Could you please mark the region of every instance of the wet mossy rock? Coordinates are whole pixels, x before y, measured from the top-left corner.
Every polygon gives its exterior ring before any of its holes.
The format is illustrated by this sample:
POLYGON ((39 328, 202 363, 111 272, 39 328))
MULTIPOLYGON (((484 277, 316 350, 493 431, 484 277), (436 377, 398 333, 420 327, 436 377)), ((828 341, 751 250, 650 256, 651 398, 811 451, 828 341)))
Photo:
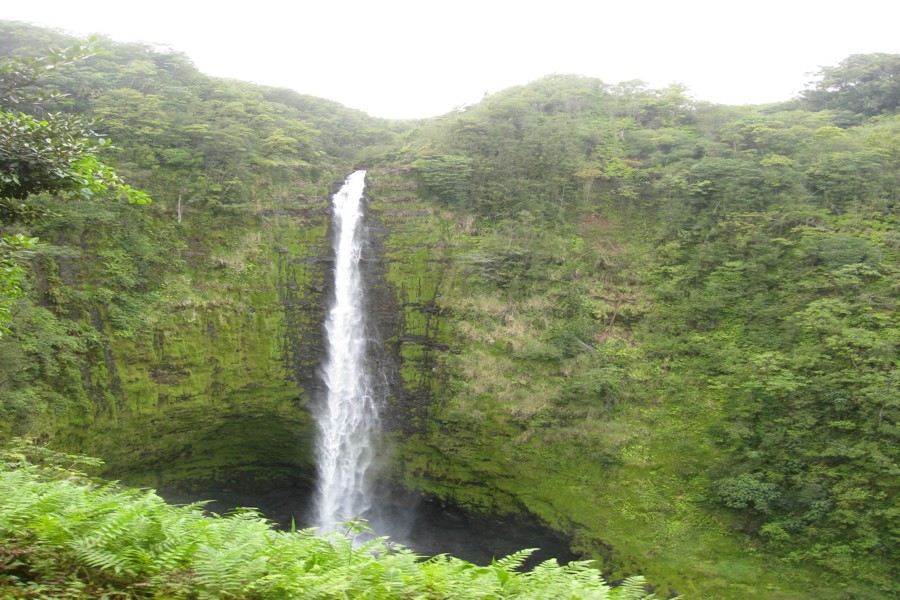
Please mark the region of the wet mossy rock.
MULTIPOLYGON (((81 358, 79 392, 85 401, 46 421, 32 432, 47 431, 58 448, 99 456, 107 462, 106 474, 127 484, 156 488, 177 499, 190 500, 228 494, 238 488, 311 490, 315 471, 313 448, 315 429, 308 408, 321 391, 317 371, 322 357, 322 326, 333 260, 327 192, 253 221, 238 223, 240 229, 208 232, 213 239, 195 239, 183 253, 187 258, 186 276, 205 301, 192 297, 172 303, 171 312, 144 335, 122 336, 102 306, 73 310, 73 319, 83 312, 96 341, 81 358), (242 268, 228 252, 215 249, 215 239, 248 238, 256 249, 251 268, 242 268)), ((375 172, 367 180, 366 221, 371 233, 361 269, 372 293, 366 300, 372 339, 370 354, 385 395, 384 420, 386 431, 402 440, 427 431, 430 407, 443 385, 437 359, 449 340, 448 325, 435 304, 446 260, 447 215, 410 193, 408 179, 375 172)), ((48 272, 65 271, 72 288, 88 288, 93 277, 89 248, 76 259, 49 260, 48 272)), ((467 509, 487 510, 488 505, 470 504, 467 509)))
POLYGON ((198 268, 188 269, 187 278, 203 292, 173 303, 170 313, 145 336, 121 337, 102 311, 96 311, 91 323, 97 334, 96 349, 84 355, 81 379, 87 402, 49 423, 56 446, 101 457, 107 462, 107 474, 129 484, 152 487, 187 496, 226 488, 239 480, 256 488, 309 487, 315 472, 312 442, 315 430, 307 409, 317 385, 315 372, 320 359, 324 293, 330 260, 327 236, 327 198, 314 199, 320 209, 263 216, 252 231, 218 232, 250 237, 255 248, 251 266, 229 264, 229 253, 219 250, 217 259, 190 257, 198 268))

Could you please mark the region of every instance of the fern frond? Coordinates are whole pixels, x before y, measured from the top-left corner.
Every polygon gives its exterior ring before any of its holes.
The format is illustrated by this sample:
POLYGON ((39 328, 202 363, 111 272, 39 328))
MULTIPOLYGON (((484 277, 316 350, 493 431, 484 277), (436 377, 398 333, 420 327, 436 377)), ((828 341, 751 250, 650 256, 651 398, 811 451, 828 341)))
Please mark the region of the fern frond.
POLYGON ((641 576, 633 576, 627 578, 615 589, 616 595, 615 597, 624 600, 653 600, 656 598, 655 594, 647 594, 645 578, 641 576))
POLYGON ((515 570, 520 568, 524 563, 534 552, 538 550, 537 548, 520 550, 510 555, 495 561, 494 562, 494 566, 507 570, 515 570))

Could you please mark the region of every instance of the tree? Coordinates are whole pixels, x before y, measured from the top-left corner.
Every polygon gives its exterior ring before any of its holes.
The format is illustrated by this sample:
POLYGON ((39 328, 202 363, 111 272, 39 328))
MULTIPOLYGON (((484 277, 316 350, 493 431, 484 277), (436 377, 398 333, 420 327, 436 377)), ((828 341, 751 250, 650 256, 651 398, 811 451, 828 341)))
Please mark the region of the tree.
POLYGON ((813 110, 829 109, 834 110, 844 110, 868 116, 893 113, 900 105, 900 54, 874 53, 851 55, 836 66, 822 68, 818 73, 820 79, 812 89, 806 90, 800 98, 813 110))
POLYGON ((126 185, 112 168, 100 161, 98 154, 110 141, 95 134, 88 119, 78 115, 47 111, 45 105, 61 95, 56 92, 43 90, 40 85, 55 70, 98 53, 96 45, 90 41, 76 44, 66 50, 52 49, 48 55, 38 58, 6 57, 0 60, 0 324, 9 321, 11 301, 20 293, 19 280, 22 271, 17 262, 38 240, 21 234, 11 235, 3 231, 12 224, 31 224, 48 216, 50 211, 26 202, 30 195, 42 193, 57 194, 80 198, 116 194, 129 202, 142 204, 150 201, 149 196, 126 185))
POLYGON ((77 43, 67 50, 52 49, 47 56, 39 58, 7 57, 0 60, 0 159, 0 196, 8 213, 2 215, 5 221, 16 215, 17 208, 8 200, 22 200, 35 193, 66 193, 83 197, 115 191, 133 203, 145 203, 150 200, 147 195, 132 189, 119 178, 113 169, 99 160, 98 152, 109 145, 109 141, 95 134, 90 120, 78 115, 47 111, 44 105, 61 94, 40 89, 41 82, 57 69, 96 54, 98 49, 92 41, 84 44, 77 43))
POLYGON ((423 191, 452 206, 464 206, 469 198, 471 190, 471 178, 473 173, 472 160, 464 156, 450 155, 442 155, 431 158, 423 158, 412 163, 423 184, 423 191))

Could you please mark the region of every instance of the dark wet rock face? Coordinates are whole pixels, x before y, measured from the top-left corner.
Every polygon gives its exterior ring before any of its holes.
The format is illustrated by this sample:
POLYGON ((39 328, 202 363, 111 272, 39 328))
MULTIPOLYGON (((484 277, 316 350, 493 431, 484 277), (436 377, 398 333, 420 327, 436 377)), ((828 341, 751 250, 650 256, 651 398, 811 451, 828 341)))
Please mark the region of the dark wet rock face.
MULTIPOLYGON (((384 535, 386 527, 392 529, 389 533, 390 540, 408 547, 425 556, 447 554, 478 564, 490 564, 491 560, 528 548, 537 548, 525 565, 526 569, 552 558, 563 564, 582 558, 570 551, 568 540, 527 518, 505 518, 468 512, 454 505, 420 497, 407 491, 393 490, 390 498, 384 498, 370 524, 377 535, 384 535)), ((158 490, 170 502, 185 504, 197 501, 197 494, 207 493, 212 500, 204 506, 209 512, 224 515, 243 507, 255 508, 282 529, 310 527, 308 516, 312 487, 302 479, 272 487, 270 481, 246 473, 232 477, 229 481, 196 481, 191 492, 180 490, 158 490)))

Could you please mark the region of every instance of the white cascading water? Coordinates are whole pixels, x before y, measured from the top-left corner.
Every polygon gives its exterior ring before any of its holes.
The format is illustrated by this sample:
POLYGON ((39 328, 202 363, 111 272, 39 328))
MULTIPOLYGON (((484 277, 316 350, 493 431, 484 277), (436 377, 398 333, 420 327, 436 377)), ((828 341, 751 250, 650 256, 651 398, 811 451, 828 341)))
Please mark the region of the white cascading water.
POLYGON ((373 461, 372 438, 378 426, 378 413, 366 364, 367 338, 362 283, 359 266, 363 241, 362 202, 366 171, 360 170, 351 174, 333 198, 334 265, 334 299, 326 318, 326 361, 321 374, 328 394, 317 415, 318 437, 318 486, 315 507, 316 526, 322 531, 333 530, 351 518, 365 516, 370 504, 367 475, 373 461))

